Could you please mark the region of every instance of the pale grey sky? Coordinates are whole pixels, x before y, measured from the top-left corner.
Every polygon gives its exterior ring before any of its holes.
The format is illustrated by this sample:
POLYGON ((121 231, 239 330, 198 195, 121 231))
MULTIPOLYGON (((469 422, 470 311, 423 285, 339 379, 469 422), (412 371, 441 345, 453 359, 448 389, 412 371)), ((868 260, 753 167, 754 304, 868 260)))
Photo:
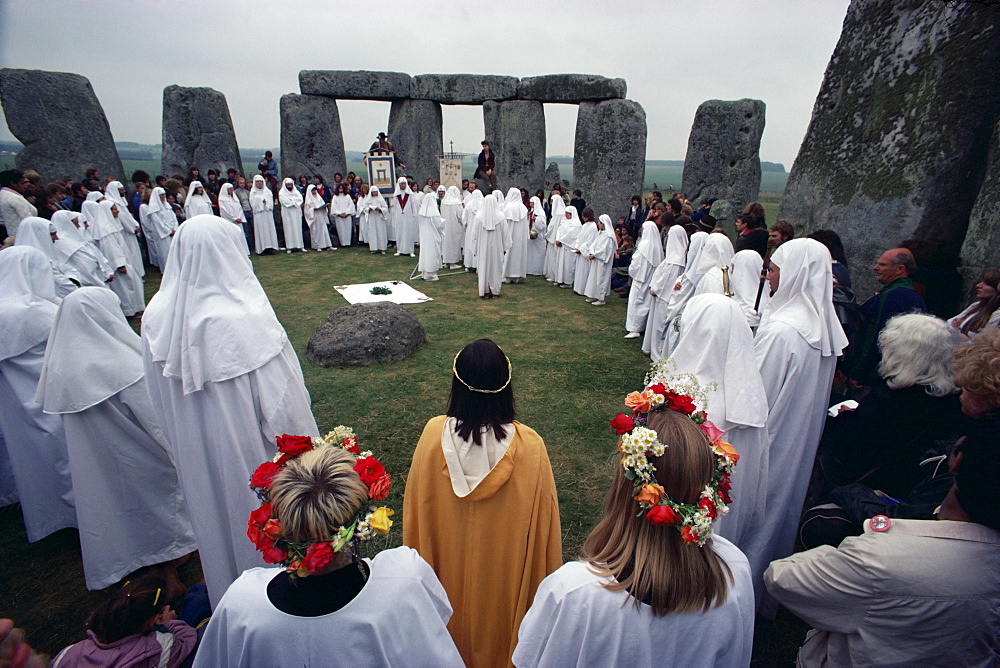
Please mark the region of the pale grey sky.
MULTIPOLYGON (((360 3, 270 0, 248 1, 0 0, 0 62, 2 66, 75 72, 90 79, 118 141, 160 142, 162 89, 169 84, 212 87, 225 93, 241 147, 279 147, 279 96, 297 90, 300 69, 359 69, 425 73, 470 73, 527 76, 556 73, 583 73, 625 78, 629 97, 643 105, 648 118, 648 159, 684 159, 691 122, 699 104, 708 99, 759 98, 768 106, 760 158, 791 166, 805 132, 824 72, 838 38, 849 0, 579 0, 575 2, 511 0, 496 4, 443 1, 360 3)), ((363 150, 386 125, 390 103, 343 101, 339 104, 347 150, 363 150)), ((478 152, 483 130, 481 107, 449 106, 444 108, 444 147, 452 140, 457 151, 478 152)), ((575 105, 546 105, 547 155, 572 154, 576 112, 575 105)), ((5 123, 0 123, 0 139, 13 139, 5 123)))

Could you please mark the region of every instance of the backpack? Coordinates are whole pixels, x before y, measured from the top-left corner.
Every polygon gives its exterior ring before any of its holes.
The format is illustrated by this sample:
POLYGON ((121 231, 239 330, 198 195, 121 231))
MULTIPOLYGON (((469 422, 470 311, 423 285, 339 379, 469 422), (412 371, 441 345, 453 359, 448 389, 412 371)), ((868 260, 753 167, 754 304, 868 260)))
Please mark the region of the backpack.
POLYGON ((849 341, 853 343, 856 335, 863 322, 863 313, 861 307, 857 304, 854 292, 850 288, 836 283, 833 288, 833 304, 836 315, 849 341))

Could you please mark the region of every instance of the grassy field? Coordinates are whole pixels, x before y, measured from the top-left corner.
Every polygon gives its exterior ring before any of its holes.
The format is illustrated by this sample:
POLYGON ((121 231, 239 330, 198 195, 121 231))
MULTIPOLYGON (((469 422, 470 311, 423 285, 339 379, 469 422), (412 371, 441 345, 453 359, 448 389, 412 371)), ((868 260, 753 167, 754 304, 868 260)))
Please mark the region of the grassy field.
MULTIPOLYGON (((601 502, 612 473, 609 458, 614 453, 615 437, 607 422, 622 409, 624 394, 640 387, 649 364, 637 341, 623 340, 626 300, 611 295, 605 308, 594 308, 568 290, 561 290, 534 276, 521 285, 505 286, 501 300, 478 300, 474 274, 444 275, 438 283, 411 282, 435 301, 410 307, 426 329, 427 341, 411 358, 394 363, 361 368, 320 368, 305 360, 307 339, 333 309, 346 304, 333 285, 409 278, 415 259, 371 255, 362 247, 329 252, 254 257, 255 270, 298 353, 321 433, 342 423, 354 427, 361 441, 379 455, 396 482, 387 503, 397 511, 396 524, 386 540, 368 550, 400 544, 402 495, 412 451, 427 419, 444 412, 450 388, 452 356, 465 344, 479 337, 491 337, 506 351, 512 362, 518 420, 536 429, 546 441, 558 489, 565 559, 574 559, 584 538, 599 516, 601 502)), ((76 530, 64 530, 34 544, 27 544, 18 506, 0 509, 0 560, 4 595, 0 601, 0 617, 11 617, 29 631, 29 641, 49 654, 82 637, 82 621, 103 595, 84 588, 76 530)), ((782 665, 791 660, 805 629, 796 619, 782 615, 777 625, 765 624, 758 631, 758 665, 782 665)), ((181 569, 182 578, 191 585, 201 574, 196 560, 181 569)), ((154 294, 160 276, 154 268, 146 276, 147 295, 154 294)))

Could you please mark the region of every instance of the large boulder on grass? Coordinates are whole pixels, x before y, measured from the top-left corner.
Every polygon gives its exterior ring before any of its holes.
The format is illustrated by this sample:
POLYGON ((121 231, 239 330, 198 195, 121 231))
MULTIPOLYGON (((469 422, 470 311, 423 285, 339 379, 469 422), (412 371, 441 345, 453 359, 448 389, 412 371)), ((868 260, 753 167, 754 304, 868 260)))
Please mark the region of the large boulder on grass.
POLYGON ((354 304, 335 309, 323 324, 314 331, 307 345, 307 357, 313 363, 323 367, 338 366, 367 366, 379 363, 405 359, 424 343, 426 337, 424 328, 413 314, 402 306, 388 301, 368 304, 354 304))

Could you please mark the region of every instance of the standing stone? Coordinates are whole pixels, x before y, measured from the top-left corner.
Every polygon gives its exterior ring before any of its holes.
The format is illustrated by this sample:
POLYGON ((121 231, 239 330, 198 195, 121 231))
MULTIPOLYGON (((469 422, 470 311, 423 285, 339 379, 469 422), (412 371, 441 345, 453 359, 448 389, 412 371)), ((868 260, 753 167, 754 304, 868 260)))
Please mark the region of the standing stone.
POLYGON ((544 184, 547 189, 551 189, 556 185, 562 183, 561 178, 560 171, 558 163, 552 161, 549 164, 545 171, 544 178, 544 184))
POLYGON ((65 177, 80 181, 89 167, 97 168, 103 176, 112 176, 123 181, 127 179, 105 114, 88 79, 78 74, 33 70, 0 68, 0 97, 9 130, 24 146, 14 160, 19 170, 35 169, 48 182, 65 177))
POLYGON ((998 123, 990 140, 988 165, 983 183, 971 211, 968 228, 961 251, 962 269, 966 286, 971 288, 977 281, 983 269, 1000 268, 1000 123, 998 123))
POLYGON ((326 70, 304 70, 299 72, 299 85, 301 94, 317 95, 341 99, 383 100, 390 101, 406 99, 410 97, 411 78, 408 74, 395 72, 326 70))
POLYGON ((281 137, 281 164, 282 174, 322 175, 327 182, 332 182, 334 173, 346 173, 346 157, 337 101, 326 97, 307 95, 285 94, 280 101, 281 137))
MULTIPOLYGON (((710 198, 726 200, 736 212, 758 198, 761 178, 759 149, 765 121, 765 105, 761 100, 742 99, 735 101, 709 100, 698 107, 691 130, 683 171, 681 189, 691 201, 697 202, 710 198)), ((730 221, 724 228, 733 229, 730 221)), ((721 221, 713 208, 712 214, 721 221)))
POLYGON ((439 157, 442 153, 443 147, 442 113, 441 105, 435 102, 423 100, 400 100, 392 103, 388 123, 388 138, 392 143, 398 158, 407 166, 397 171, 397 176, 404 174, 412 175, 418 184, 422 184, 428 177, 439 178, 439 157))
POLYGON ((554 74, 521 79, 517 94, 520 99, 557 103, 577 103, 585 101, 598 101, 608 99, 625 98, 627 89, 625 80, 620 78, 612 79, 603 76, 576 74, 554 74))
POLYGON ((161 171, 165 176, 176 173, 185 174, 190 167, 197 166, 203 176, 212 168, 224 176, 229 168, 235 168, 239 173, 243 172, 242 164, 233 125, 224 93, 205 87, 184 87, 172 85, 164 88, 163 99, 162 145, 161 171))
POLYGON ((845 18, 842 34, 827 69, 804 141, 792 167, 778 215, 797 226, 797 234, 823 228, 835 229, 844 241, 856 294, 864 300, 877 286, 870 268, 881 253, 909 237, 964 239, 971 211, 985 172, 990 137, 1000 115, 1000 4, 947 3, 936 0, 853 0, 845 18))
POLYGON ((511 100, 502 102, 485 102, 483 106, 485 136, 491 143, 496 156, 497 185, 505 191, 511 187, 523 187, 532 192, 544 184, 544 168, 546 137, 544 112, 542 102, 533 101, 511 100))
POLYGON ((481 104, 489 100, 498 101, 517 98, 519 78, 509 76, 461 74, 424 74, 413 77, 410 90, 410 97, 414 99, 429 100, 445 104, 481 104))
POLYGON ((615 221, 625 210, 632 196, 641 192, 644 177, 647 130, 645 112, 639 104, 631 100, 615 99, 599 102, 582 102, 579 107, 576 129, 573 170, 573 186, 582 190, 583 196, 598 216, 607 212, 615 221))

